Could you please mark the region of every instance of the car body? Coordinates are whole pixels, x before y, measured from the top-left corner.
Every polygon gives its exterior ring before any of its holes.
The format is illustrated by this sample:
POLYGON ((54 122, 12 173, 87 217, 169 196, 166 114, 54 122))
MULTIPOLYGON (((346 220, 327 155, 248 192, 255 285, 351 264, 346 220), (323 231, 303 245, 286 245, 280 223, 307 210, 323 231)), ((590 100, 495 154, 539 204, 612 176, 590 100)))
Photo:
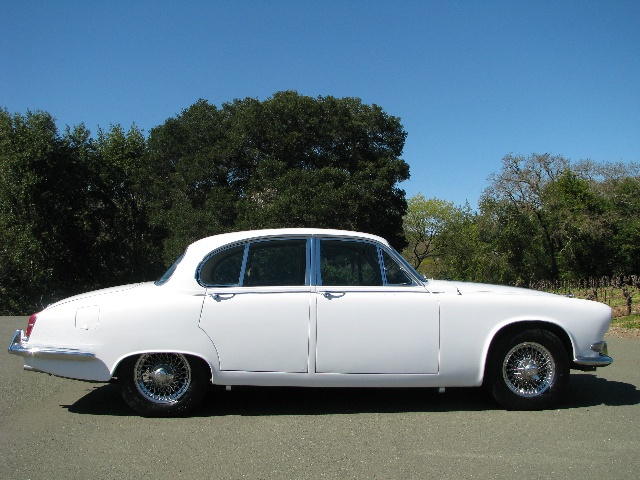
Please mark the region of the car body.
POLYGON ((193 242, 160 280, 95 291, 62 300, 31 316, 27 331, 16 331, 8 352, 24 357, 25 369, 86 381, 105 382, 118 379, 126 402, 143 415, 162 416, 184 414, 196 406, 211 383, 221 385, 336 387, 474 387, 485 385, 497 401, 510 409, 540 409, 555 403, 567 384, 570 368, 591 370, 611 363, 603 338, 611 322, 611 309, 604 304, 520 288, 423 279, 383 238, 363 233, 316 229, 275 229, 221 234, 193 242))

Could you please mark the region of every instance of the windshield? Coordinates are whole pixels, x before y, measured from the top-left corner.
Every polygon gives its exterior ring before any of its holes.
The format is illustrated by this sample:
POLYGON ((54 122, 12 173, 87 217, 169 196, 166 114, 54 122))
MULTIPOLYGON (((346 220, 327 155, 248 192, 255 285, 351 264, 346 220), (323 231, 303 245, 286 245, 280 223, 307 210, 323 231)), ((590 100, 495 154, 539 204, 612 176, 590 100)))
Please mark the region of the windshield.
POLYGON ((186 252, 183 252, 177 259, 169 268, 163 275, 162 277, 155 282, 155 285, 158 286, 164 285, 171 277, 174 272, 179 264, 182 260, 183 259, 186 252))

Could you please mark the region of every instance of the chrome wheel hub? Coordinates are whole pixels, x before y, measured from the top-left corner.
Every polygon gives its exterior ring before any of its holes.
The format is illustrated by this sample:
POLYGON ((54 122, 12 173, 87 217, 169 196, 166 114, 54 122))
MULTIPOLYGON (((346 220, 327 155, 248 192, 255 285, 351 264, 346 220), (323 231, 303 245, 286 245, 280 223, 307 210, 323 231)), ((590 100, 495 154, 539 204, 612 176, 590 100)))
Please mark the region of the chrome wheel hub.
POLYGON ((524 362, 521 362, 521 364, 518 368, 520 374, 522 378, 525 378, 529 380, 539 380, 538 373, 538 367, 534 359, 528 359, 524 362))
POLYGON ((552 355, 544 346, 534 343, 525 342, 517 345, 512 348, 505 357, 503 364, 503 377, 506 384, 511 391, 520 396, 527 397, 533 397, 544 393, 549 389, 553 382, 555 377, 555 363, 552 355))
POLYGON ((164 365, 157 368, 157 369, 147 375, 147 380, 153 382, 158 385, 169 385, 174 379, 173 369, 168 365, 164 365))

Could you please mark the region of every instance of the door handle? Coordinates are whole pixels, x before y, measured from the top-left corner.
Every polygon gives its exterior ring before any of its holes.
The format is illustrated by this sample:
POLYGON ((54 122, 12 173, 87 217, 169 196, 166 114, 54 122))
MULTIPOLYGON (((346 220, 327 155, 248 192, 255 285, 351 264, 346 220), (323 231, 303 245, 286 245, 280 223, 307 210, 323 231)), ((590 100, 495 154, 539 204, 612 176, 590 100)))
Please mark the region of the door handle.
POLYGON ((222 301, 223 300, 227 300, 232 298, 236 295, 233 293, 212 293, 208 295, 214 300, 218 302, 222 301))
POLYGON ((330 300, 331 299, 336 298, 340 298, 344 296, 345 296, 346 292, 332 292, 327 291, 323 292, 318 292, 320 293, 326 298, 330 300))

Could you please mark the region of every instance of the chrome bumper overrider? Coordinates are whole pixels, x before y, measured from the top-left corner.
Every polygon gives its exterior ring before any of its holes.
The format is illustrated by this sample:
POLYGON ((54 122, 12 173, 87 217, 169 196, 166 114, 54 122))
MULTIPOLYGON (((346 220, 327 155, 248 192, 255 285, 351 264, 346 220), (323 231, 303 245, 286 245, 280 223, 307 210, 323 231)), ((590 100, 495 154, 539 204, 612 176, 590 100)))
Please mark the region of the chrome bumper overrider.
POLYGON ((20 356, 32 356, 56 358, 71 357, 77 360, 89 360, 95 357, 94 353, 71 348, 57 347, 29 347, 23 330, 16 330, 13 337, 8 350, 9 353, 20 356))
POLYGON ((608 356, 608 347, 606 341, 601 341, 591 345, 590 349, 595 352, 599 353, 599 357, 578 357, 574 359, 574 364, 582 366, 591 367, 602 367, 610 365, 614 360, 608 356))

